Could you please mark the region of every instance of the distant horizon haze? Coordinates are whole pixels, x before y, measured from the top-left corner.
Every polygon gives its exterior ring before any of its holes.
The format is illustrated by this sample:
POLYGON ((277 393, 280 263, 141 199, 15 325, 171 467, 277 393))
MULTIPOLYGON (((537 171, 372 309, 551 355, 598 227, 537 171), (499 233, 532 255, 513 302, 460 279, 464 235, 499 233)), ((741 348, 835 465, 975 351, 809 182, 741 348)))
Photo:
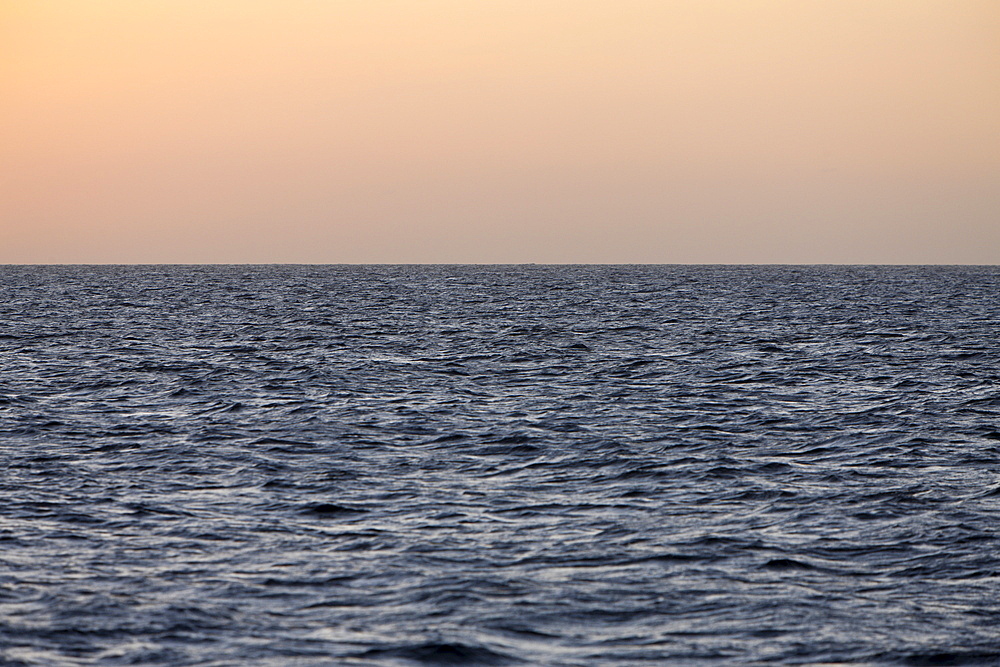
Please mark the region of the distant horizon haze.
POLYGON ((8 0, 0 5, 0 264, 430 263, 775 264, 1000 264, 1000 5, 994 0, 533 0, 241 0, 8 0))

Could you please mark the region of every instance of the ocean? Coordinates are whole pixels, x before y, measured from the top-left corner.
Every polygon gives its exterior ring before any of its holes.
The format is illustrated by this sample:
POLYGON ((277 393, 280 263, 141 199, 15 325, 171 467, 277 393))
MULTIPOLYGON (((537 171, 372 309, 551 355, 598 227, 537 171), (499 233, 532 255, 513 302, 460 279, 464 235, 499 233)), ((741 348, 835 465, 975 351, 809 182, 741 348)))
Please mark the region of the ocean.
POLYGON ((238 266, 0 266, 0 662, 4 665, 653 665, 805 664, 1000 665, 1000 268, 931 266, 238 266))

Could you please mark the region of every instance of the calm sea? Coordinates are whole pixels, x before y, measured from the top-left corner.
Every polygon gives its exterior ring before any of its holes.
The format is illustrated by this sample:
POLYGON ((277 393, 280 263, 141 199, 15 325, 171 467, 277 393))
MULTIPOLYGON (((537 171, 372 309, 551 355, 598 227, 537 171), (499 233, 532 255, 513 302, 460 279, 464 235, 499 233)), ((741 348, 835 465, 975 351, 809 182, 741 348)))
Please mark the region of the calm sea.
POLYGON ((0 266, 0 663, 7 665, 575 665, 827 663, 926 665, 1000 664, 1000 271, 997 267, 669 266, 0 266))

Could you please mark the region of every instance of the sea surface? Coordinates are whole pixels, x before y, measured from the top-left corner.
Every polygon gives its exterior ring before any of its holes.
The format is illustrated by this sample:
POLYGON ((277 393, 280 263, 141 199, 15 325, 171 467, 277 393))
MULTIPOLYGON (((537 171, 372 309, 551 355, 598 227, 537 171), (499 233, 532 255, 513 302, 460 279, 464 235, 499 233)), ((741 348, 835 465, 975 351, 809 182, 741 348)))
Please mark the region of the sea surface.
POLYGON ((378 266, 0 266, 0 665, 744 665, 763 664, 1000 665, 1000 267, 734 266, 378 266))

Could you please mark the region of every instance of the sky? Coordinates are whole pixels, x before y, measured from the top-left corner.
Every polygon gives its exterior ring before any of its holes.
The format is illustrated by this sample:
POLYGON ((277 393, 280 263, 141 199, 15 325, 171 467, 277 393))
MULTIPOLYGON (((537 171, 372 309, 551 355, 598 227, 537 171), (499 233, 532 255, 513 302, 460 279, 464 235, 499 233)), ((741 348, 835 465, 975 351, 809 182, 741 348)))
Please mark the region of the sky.
POLYGON ((791 263, 1000 264, 1000 3, 995 0, 0 0, 0 263, 791 263))

